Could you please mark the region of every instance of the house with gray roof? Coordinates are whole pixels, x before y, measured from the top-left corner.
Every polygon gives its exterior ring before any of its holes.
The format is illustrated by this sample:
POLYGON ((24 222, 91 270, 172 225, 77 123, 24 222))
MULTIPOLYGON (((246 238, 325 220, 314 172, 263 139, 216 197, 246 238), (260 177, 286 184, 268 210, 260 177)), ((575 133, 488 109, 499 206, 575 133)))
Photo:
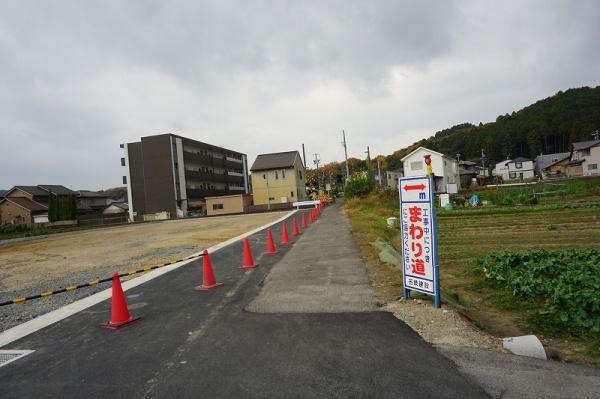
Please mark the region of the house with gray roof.
POLYGON ((305 200, 307 198, 306 189, 306 172, 304 164, 298 151, 276 152, 275 153, 259 154, 250 168, 253 192, 253 197, 254 205, 261 205, 282 204, 305 200))
POLYGON ((570 161, 567 168, 568 175, 573 177, 582 176, 600 175, 599 164, 600 166, 600 140, 588 140, 590 141, 577 142, 573 143, 570 155, 570 161))

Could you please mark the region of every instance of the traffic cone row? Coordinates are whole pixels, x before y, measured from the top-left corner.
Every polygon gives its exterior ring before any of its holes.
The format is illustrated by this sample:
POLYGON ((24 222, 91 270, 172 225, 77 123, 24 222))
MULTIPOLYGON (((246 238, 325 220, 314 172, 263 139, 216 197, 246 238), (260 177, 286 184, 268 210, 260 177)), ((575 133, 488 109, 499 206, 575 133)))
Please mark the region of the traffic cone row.
MULTIPOLYGON (((113 273, 112 284, 111 317, 109 322, 99 325, 103 328, 114 330, 122 328, 140 320, 140 317, 132 317, 129 312, 124 294, 118 273, 113 273)), ((193 289, 201 292, 213 289, 223 285, 222 283, 216 281, 211 260, 207 250, 204 250, 202 257, 203 258, 202 267, 202 284, 193 289)), ((244 238, 242 254, 242 264, 241 269, 249 269, 257 267, 258 265, 253 258, 248 238, 244 238)), ((274 242, 272 233, 270 228, 267 228, 266 235, 267 243, 266 254, 277 254, 277 249, 274 242)), ((283 223, 282 228, 281 245, 286 245, 290 244, 287 227, 287 223, 283 223)), ((294 216, 292 231, 292 236, 297 236, 301 234, 298 224, 298 219, 294 216)), ((309 223, 313 223, 316 219, 318 214, 316 209, 309 213, 309 223)), ((305 214, 302 212, 301 223, 303 229, 308 228, 305 214)))

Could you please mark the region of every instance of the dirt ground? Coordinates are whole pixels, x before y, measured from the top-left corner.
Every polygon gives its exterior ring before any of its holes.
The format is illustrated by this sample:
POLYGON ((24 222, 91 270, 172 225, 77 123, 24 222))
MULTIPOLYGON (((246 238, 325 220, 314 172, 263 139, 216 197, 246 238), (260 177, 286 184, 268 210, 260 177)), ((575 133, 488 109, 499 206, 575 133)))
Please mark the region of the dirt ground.
POLYGON ((137 224, 52 235, 37 239, 0 245, 0 291, 15 291, 37 286, 41 280, 55 280, 67 276, 83 272, 92 272, 96 269, 100 273, 111 267, 120 272, 132 270, 189 255, 210 246, 236 236, 282 217, 286 213, 280 212, 259 214, 180 220, 137 224))

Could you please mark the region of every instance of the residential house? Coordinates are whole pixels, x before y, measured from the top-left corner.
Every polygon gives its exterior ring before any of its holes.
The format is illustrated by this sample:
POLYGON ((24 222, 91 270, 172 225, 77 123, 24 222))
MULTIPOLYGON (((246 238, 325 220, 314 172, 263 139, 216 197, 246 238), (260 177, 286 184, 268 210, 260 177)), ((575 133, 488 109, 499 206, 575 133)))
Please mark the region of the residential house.
POLYGON ((77 209, 78 213, 102 213, 107 206, 109 201, 108 195, 100 194, 99 193, 87 190, 77 190, 77 209))
POLYGON ((229 196, 209 197, 206 198, 207 214, 209 216, 235 214, 248 213, 250 205, 253 205, 253 198, 252 194, 238 194, 229 196))
POLYGON ((50 194, 61 196, 76 195, 77 193, 61 185, 49 185, 27 186, 16 186, 9 190, 4 194, 4 198, 0 199, 0 224, 22 224, 32 225, 35 223, 41 223, 48 222, 48 203, 50 194))
POLYGON ((285 203, 304 200, 307 198, 306 191, 306 171, 301 157, 298 151, 290 151, 286 152, 272 153, 258 155, 251 168, 250 167, 254 201, 254 205, 285 203))
POLYGON ((596 175, 600 174, 599 165, 600 167, 600 140, 589 140, 591 141, 577 142, 572 144, 572 149, 570 155, 570 161, 567 168, 567 174, 574 177, 596 175))
POLYGON ((435 191, 444 193, 450 191, 448 185, 455 185, 456 189, 460 189, 460 181, 458 163, 456 160, 436 151, 430 150, 423 147, 420 147, 402 158, 404 174, 405 177, 419 176, 426 175, 426 166, 424 160, 424 155, 430 155, 432 170, 435 177, 435 191))
POLYGON ((509 179, 509 169, 507 164, 511 162, 510 158, 500 162, 496 164, 492 172, 492 175, 500 178, 505 181, 509 179))
POLYGON ((569 151, 564 153, 542 154, 536 157, 534 171, 535 169, 535 174, 544 178, 545 178, 557 175, 565 174, 566 170, 566 166, 569 161, 570 155, 569 151))
POLYGON ((142 137, 140 141, 121 145, 124 154, 120 164, 126 168, 123 182, 127 187, 130 220, 143 220, 145 214, 152 220, 154 214, 165 212, 171 217, 186 216, 191 212, 206 213, 205 197, 249 193, 246 154, 172 134, 162 134, 142 137))
POLYGON ((129 208, 127 203, 121 202, 112 202, 110 205, 106 206, 102 213, 104 215, 119 214, 128 213, 129 208))
POLYGON ((385 173, 386 177, 386 181, 387 187, 394 189, 398 189, 398 184, 399 178, 403 177, 403 170, 401 169, 397 169, 395 170, 386 171, 385 173))
MULTIPOLYGON (((508 169, 508 180, 519 180, 530 179, 535 177, 534 168, 534 164, 532 160, 522 157, 517 157, 507 163, 508 169)), ((504 181, 504 175, 503 178, 504 181)))
POLYGON ((535 158, 535 174, 544 177, 545 173, 544 170, 551 165, 570 157, 570 152, 565 152, 563 153, 545 154, 541 154, 535 158))
POLYGON ((36 223, 48 222, 48 207, 42 204, 23 196, 23 197, 18 196, 12 197, 11 196, 0 199, 0 224, 25 224, 30 226, 36 223))

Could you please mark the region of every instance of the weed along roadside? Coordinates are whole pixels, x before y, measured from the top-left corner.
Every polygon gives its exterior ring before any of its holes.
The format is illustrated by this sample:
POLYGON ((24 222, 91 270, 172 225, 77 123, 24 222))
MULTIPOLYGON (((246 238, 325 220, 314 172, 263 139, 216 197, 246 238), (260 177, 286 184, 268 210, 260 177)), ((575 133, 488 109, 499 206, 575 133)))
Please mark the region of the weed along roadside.
MULTIPOLYGON (((597 254, 600 247, 600 217, 597 202, 585 202, 581 196, 577 204, 558 204, 516 207, 487 207, 450 211, 438 210, 437 215, 439 238, 439 267, 443 308, 457 313, 471 325, 465 328, 468 334, 479 332, 484 346, 492 347, 497 345, 497 340, 487 338, 534 334, 539 337, 551 357, 570 362, 594 365, 600 365, 600 334, 598 330, 600 273, 596 272, 599 261, 597 254), (522 257, 519 266, 505 264, 516 257, 522 257), (526 260, 529 267, 521 268, 526 260)), ((380 259, 380 249, 370 244, 379 239, 401 254, 400 230, 387 228, 387 217, 399 217, 400 211, 397 191, 384 190, 345 200, 345 212, 349 219, 353 233, 360 245, 379 302, 393 307, 393 311, 403 312, 408 318, 418 318, 420 312, 428 312, 432 306, 423 306, 432 300, 428 295, 415 296, 420 306, 414 301, 400 303, 403 293, 403 277, 401 268, 380 259)), ((423 331, 418 331, 427 339, 428 330, 423 322, 423 331)), ((432 313, 422 317, 432 320, 432 313)))

